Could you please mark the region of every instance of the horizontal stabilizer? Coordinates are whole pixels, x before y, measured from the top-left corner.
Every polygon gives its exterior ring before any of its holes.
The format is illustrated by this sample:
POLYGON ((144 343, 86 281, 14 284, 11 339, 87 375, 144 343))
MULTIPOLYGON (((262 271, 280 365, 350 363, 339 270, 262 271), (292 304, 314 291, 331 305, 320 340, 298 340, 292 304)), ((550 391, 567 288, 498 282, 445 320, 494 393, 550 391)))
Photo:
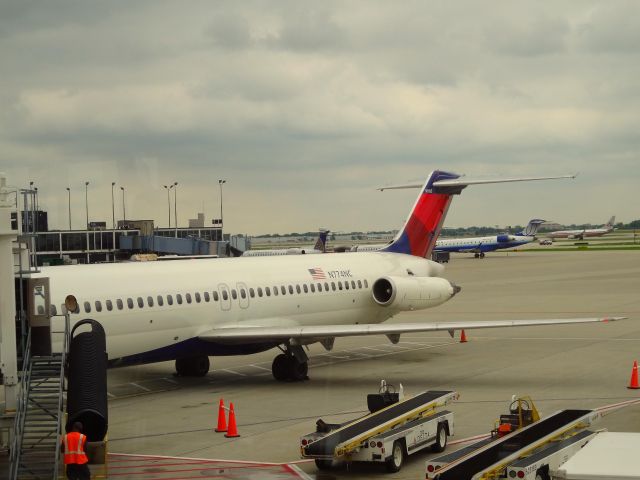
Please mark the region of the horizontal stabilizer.
MULTIPOLYGON (((569 175, 542 177, 519 177, 497 178, 478 178, 474 179, 470 177, 463 176, 456 179, 450 179, 440 180, 433 183, 434 189, 441 189, 445 190, 450 189, 462 189, 470 185, 502 183, 528 181, 562 179, 571 179, 576 178, 577 174, 569 175)), ((404 189, 419 188, 423 187, 423 182, 413 182, 410 183, 386 186, 377 188, 381 191, 395 189, 404 189)))
POLYGON ((609 317, 605 318, 538 319, 528 320, 455 321, 451 322, 431 323, 366 324, 302 326, 256 326, 219 328, 207 331, 199 335, 200 340, 221 343, 243 343, 283 342, 291 339, 304 340, 318 340, 329 337, 337 337, 375 335, 397 335, 407 333, 464 330, 492 328, 536 326, 548 325, 605 322, 620 320, 627 317, 609 317))

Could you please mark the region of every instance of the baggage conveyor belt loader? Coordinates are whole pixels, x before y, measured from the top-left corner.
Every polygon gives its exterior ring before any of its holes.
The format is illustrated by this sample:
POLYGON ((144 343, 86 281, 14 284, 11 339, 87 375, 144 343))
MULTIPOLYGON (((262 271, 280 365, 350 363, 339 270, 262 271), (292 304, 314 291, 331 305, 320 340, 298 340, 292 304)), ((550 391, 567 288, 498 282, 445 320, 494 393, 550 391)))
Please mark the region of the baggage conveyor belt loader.
POLYGON ((301 454, 303 458, 314 458, 318 469, 327 469, 340 462, 377 462, 385 464, 388 471, 395 472, 400 471, 406 456, 429 447, 436 452, 442 452, 446 446, 448 437, 454 433, 454 420, 453 413, 439 409, 459 397, 455 391, 428 391, 403 399, 396 392, 390 392, 383 380, 380 393, 368 395, 368 405, 371 413, 343 424, 327 424, 318 419, 316 432, 305 435, 301 440, 301 454))
POLYGON ((427 462, 426 478, 437 480, 476 480, 505 479, 550 480, 549 471, 556 468, 591 439, 596 434, 586 429, 603 415, 595 410, 576 410, 559 411, 545 418, 498 438, 484 440, 473 446, 467 447, 461 455, 454 455, 432 459, 427 462), (452 462, 441 467, 441 460, 452 462))

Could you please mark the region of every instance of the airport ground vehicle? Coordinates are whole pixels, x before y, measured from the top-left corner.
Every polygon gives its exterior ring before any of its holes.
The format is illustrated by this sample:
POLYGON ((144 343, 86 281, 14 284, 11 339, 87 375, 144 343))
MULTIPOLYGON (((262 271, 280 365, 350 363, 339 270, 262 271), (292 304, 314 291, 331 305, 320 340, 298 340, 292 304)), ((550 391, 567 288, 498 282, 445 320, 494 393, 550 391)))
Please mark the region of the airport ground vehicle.
MULTIPOLYGON (((550 480, 550 472, 556 469, 595 435, 588 427, 600 418, 602 414, 595 410, 562 410, 536 422, 531 408, 530 423, 509 433, 508 428, 501 428, 504 424, 501 417, 500 426, 494 431, 492 436, 452 454, 429 460, 426 467, 426 479, 450 480, 503 479, 550 480)), ((525 408, 520 408, 519 421, 529 416, 525 408)), ((509 416, 514 415, 512 407, 509 416)))
POLYGON ((407 456, 429 447, 436 452, 442 452, 446 446, 448 437, 454 433, 454 414, 445 410, 437 410, 458 397, 455 391, 426 391, 409 398, 401 398, 402 394, 394 392, 383 382, 379 393, 368 395, 367 402, 371 413, 343 424, 328 424, 319 419, 316 424, 317 430, 301 438, 301 454, 303 458, 314 458, 318 469, 327 469, 342 462, 373 462, 384 463, 388 471, 395 472, 400 470, 407 456))
POLYGON ((541 245, 553 245, 553 240, 551 239, 542 239, 544 240, 540 240, 539 243, 541 245))

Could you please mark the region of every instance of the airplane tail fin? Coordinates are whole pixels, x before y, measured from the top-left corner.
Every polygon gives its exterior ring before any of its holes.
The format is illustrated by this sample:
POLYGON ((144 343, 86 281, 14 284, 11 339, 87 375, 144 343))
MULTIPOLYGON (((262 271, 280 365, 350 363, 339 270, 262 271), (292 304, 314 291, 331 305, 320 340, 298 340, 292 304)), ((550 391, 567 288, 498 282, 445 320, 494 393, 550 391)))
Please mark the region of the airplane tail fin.
POLYGON ((610 228, 614 228, 612 227, 616 224, 615 223, 616 215, 612 216, 606 224, 605 227, 610 228))
POLYGON ((328 235, 330 231, 321 229, 319 232, 319 235, 316 243, 314 247, 314 249, 322 252, 326 252, 326 243, 328 235))
MULTIPOLYGON (((568 175, 549 177, 519 177, 488 179, 472 179, 453 173, 435 170, 428 177, 421 190, 409 216, 404 225, 391 244, 385 247, 381 251, 407 254, 422 257, 430 257, 445 219, 453 195, 460 194, 463 189, 471 185, 555 179, 566 178, 575 178, 575 175, 568 175)), ((420 187, 420 184, 409 183, 401 185, 382 187, 378 190, 413 188, 420 187)))
POLYGON ((385 247, 382 251, 408 254, 421 257, 430 256, 443 223, 453 195, 460 192, 450 191, 446 188, 437 188, 434 183, 441 180, 451 180, 461 178, 457 174, 436 170, 429 175, 402 229, 391 244, 385 247))
POLYGON ((539 228, 547 220, 537 219, 532 219, 524 229, 516 235, 527 236, 535 236, 539 228))

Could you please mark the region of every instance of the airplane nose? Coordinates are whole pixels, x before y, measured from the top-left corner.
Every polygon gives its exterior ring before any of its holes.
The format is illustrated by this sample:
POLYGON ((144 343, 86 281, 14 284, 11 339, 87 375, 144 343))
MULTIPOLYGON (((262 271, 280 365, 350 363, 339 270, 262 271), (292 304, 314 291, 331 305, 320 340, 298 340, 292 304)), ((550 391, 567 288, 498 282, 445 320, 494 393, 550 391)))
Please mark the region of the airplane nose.
POLYGON ((450 284, 453 290, 453 292, 452 296, 454 296, 462 290, 462 287, 459 286, 453 282, 449 281, 450 284))

